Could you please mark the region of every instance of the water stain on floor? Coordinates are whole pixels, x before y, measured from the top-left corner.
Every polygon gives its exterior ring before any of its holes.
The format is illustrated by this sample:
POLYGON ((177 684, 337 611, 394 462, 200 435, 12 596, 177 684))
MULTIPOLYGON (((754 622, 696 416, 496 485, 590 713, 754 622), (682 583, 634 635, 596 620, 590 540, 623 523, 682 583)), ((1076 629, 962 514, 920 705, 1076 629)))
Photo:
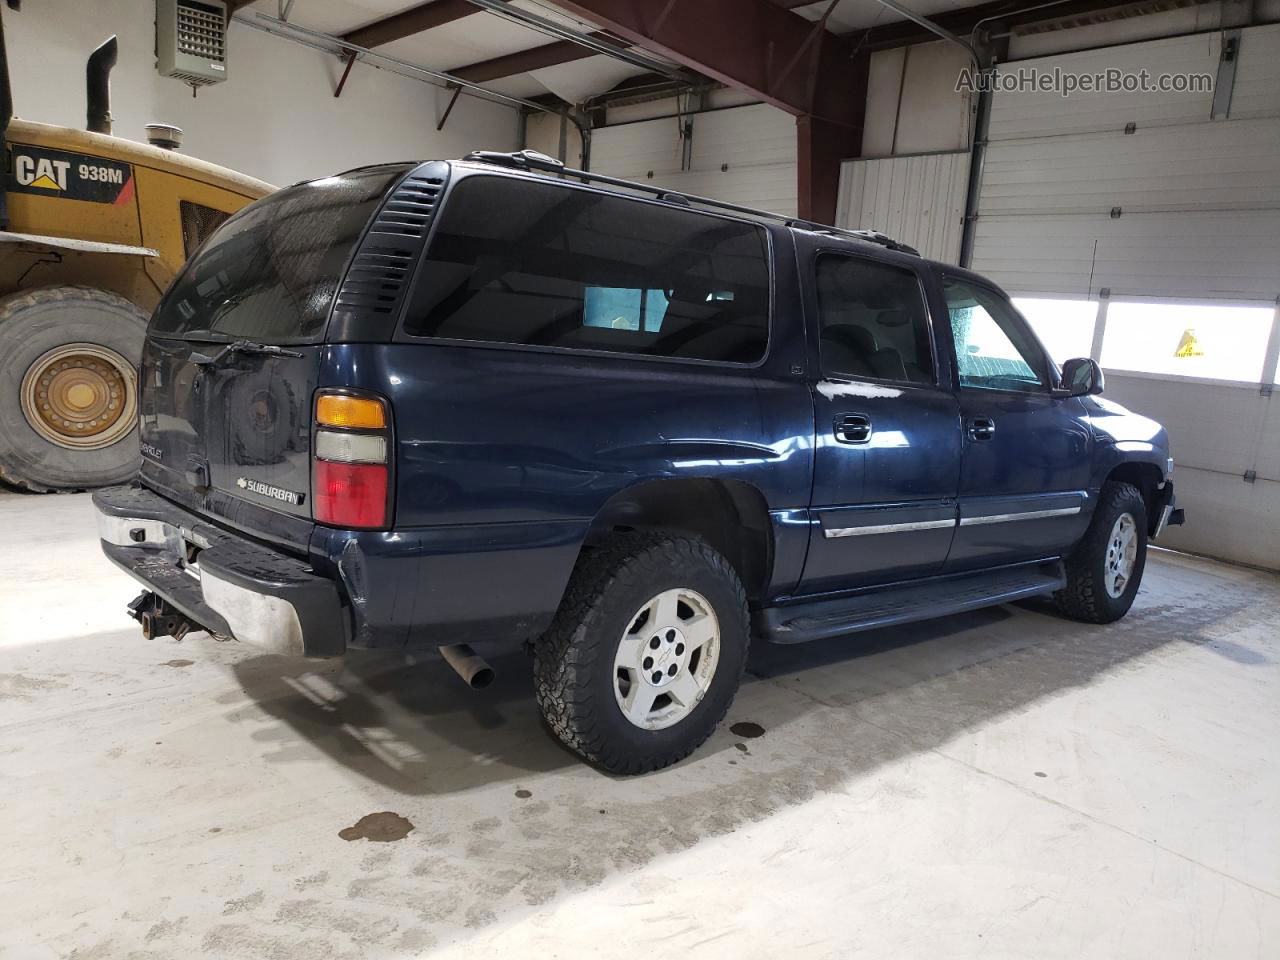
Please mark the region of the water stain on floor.
POLYGON ((355 824, 340 831, 338 836, 347 841, 365 839, 375 842, 391 842, 403 839, 416 828, 409 820, 395 813, 384 811, 363 816, 355 824))
POLYGON ((765 728, 759 724, 748 721, 741 721, 730 726, 730 732, 736 736, 746 739, 754 739, 763 736, 765 732, 765 728))
POLYGON ((0 699, 15 699, 30 700, 37 694, 67 686, 67 682, 50 677, 36 677, 15 673, 0 674, 0 699))
POLYGON ((174 659, 165 662, 160 665, 176 668, 182 668, 192 665, 194 661, 187 659, 174 659))

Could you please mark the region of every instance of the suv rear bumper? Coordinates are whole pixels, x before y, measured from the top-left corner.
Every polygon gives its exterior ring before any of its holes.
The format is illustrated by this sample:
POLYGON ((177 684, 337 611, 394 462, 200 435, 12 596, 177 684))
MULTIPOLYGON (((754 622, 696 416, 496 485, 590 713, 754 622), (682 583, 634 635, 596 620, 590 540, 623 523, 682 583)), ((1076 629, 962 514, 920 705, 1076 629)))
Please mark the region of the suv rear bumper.
POLYGON ((228 531, 142 487, 117 487, 93 493, 103 552, 121 568, 194 621, 212 631, 230 635, 267 653, 314 657, 338 656, 345 652, 347 641, 347 617, 336 581, 316 574, 308 564, 249 538, 228 531))

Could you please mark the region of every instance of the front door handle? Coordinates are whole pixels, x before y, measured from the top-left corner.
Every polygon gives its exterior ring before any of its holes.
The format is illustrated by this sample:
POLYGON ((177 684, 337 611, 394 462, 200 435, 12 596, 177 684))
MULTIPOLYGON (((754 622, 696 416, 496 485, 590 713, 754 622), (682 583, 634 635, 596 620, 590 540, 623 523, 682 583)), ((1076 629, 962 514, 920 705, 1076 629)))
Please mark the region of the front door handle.
POLYGON ((993 419, 984 417, 977 417, 970 420, 968 426, 968 437, 974 441, 988 441, 993 439, 995 431, 995 423, 993 419))
POLYGON ((836 417, 834 423, 834 434, 838 442, 850 444, 863 444, 868 443, 872 435, 872 425, 869 417, 861 414, 851 414, 836 417))

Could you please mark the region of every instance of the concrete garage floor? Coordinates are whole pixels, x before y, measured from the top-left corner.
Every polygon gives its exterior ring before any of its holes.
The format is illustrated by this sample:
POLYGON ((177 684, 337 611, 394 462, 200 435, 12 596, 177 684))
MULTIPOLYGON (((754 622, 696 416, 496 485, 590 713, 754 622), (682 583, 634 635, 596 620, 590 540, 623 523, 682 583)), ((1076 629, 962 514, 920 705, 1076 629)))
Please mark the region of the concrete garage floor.
POLYGON ((579 765, 540 729, 523 654, 498 660, 499 683, 473 695, 435 658, 355 654, 343 662, 290 662, 202 636, 145 642, 123 610, 137 590, 98 553, 88 496, 0 496, 0 950, 4 958, 330 958, 432 956, 758 957, 1277 958, 1280 942, 1280 579, 1166 553, 1155 554, 1131 617, 1110 628, 1090 628, 1017 606, 800 649, 759 648, 729 721, 760 724, 764 736, 746 740, 724 727, 691 761, 644 779, 616 780, 579 765), (345 841, 339 834, 367 814, 388 811, 409 819, 414 829, 397 842, 345 841))

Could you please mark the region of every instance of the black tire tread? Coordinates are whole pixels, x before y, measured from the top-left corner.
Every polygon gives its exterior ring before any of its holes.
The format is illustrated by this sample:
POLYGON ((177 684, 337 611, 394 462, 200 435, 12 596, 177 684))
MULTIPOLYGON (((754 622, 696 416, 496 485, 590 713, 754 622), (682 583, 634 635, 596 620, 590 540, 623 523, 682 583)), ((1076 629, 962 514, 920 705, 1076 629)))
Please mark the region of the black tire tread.
POLYGON ((1115 516, 1124 509, 1132 513, 1141 530, 1146 522, 1145 501, 1137 487, 1127 482, 1109 481, 1103 485, 1092 521, 1084 536, 1065 561, 1067 584, 1053 595, 1054 604, 1061 613, 1072 619, 1088 623, 1103 624, 1117 619, 1103 600, 1104 586, 1098 578, 1095 562, 1099 553, 1104 554, 1115 516))
MULTIPOLYGON (((146 313, 129 300, 115 293, 88 286, 69 284, 34 288, 10 294, 0 299, 0 353, 5 349, 7 321, 16 314, 31 307, 49 303, 82 300, 92 301, 117 309, 133 313, 145 328, 147 321, 146 313)), ((72 486, 53 486, 35 481, 27 477, 10 462, 6 461, 4 449, 0 448, 0 481, 13 487, 32 493, 69 492, 84 488, 72 486)), ((19 398, 0 398, 0 402, 18 402, 19 398)))
MULTIPOLYGON (((638 532, 620 535, 597 547, 584 549, 551 627, 535 646, 534 663, 536 698, 546 724, 561 742, 588 762, 615 774, 639 774, 662 768, 685 758, 708 738, 727 713, 734 697, 728 697, 721 712, 701 737, 688 738, 676 749, 637 756, 610 743, 601 731, 597 718, 601 709, 616 710, 616 703, 599 704, 588 684, 602 655, 612 656, 611 641, 593 629, 593 616, 605 595, 642 577, 642 568, 655 561, 667 566, 682 562, 707 563, 730 584, 736 596, 737 611, 716 611, 721 617, 735 613, 741 617, 741 635, 750 642, 746 592, 733 566, 705 542, 683 534, 638 532)), ((743 672, 733 679, 735 690, 743 672)))

